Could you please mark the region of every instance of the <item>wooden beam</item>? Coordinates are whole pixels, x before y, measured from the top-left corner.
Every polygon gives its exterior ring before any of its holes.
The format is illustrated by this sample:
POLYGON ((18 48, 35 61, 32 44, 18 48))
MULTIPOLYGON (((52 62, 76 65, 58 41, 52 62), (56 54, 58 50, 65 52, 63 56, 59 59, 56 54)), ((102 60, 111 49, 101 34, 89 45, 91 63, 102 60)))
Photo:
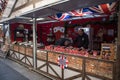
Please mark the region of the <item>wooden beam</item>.
POLYGON ((118 18, 118 36, 117 43, 117 47, 116 60, 116 79, 114 80, 120 80, 120 2, 119 0, 119 5, 118 18))
POLYGON ((46 63, 37 68, 38 70, 39 68, 39 70, 45 66, 46 66, 46 63))
POLYGON ((77 75, 64 79, 67 80, 71 80, 76 79, 82 77, 82 74, 77 74, 77 75))
POLYGON ((28 0, 28 1, 20 6, 15 8, 13 11, 14 12, 21 9, 33 4, 33 8, 35 8, 35 4, 41 0, 34 0, 30 1, 28 0))
POLYGON ((33 8, 35 8, 35 4, 36 0, 32 0, 33 6, 33 8))
POLYGON ((53 69, 51 65, 48 65, 49 67, 55 74, 58 78, 61 78, 59 74, 53 69))

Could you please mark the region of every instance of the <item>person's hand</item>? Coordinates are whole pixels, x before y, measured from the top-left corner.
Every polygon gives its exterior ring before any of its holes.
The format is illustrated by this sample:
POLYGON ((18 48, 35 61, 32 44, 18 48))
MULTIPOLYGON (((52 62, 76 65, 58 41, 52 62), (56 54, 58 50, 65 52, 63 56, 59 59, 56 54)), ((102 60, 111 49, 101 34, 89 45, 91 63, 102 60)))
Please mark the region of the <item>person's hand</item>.
POLYGON ((73 47, 74 46, 70 46, 68 47, 72 49, 73 47))
POLYGON ((86 48, 82 47, 80 49, 84 50, 86 48))

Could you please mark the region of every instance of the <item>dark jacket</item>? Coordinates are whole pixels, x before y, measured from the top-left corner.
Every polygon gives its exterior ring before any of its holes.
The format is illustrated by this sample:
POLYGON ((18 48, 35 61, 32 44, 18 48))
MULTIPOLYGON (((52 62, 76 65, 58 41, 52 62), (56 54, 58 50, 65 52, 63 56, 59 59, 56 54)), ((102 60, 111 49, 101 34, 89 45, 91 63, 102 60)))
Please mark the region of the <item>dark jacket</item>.
POLYGON ((75 40, 74 43, 77 44, 77 47, 80 48, 82 47, 86 49, 88 48, 89 42, 88 35, 84 33, 83 34, 82 36, 78 35, 75 40))
POLYGON ((65 45, 64 45, 65 41, 69 41, 70 43, 72 42, 68 39, 64 38, 61 38, 55 42, 55 45, 63 46, 69 46, 71 44, 65 45))
POLYGON ((55 45, 63 46, 64 44, 65 38, 61 38, 55 42, 55 45))

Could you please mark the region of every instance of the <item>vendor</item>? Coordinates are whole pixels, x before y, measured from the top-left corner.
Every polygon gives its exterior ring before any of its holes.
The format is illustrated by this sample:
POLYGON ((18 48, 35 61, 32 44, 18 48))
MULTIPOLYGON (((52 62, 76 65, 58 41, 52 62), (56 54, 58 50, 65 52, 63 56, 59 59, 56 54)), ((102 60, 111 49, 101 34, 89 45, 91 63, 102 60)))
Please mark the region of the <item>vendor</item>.
POLYGON ((54 45, 65 46, 67 47, 71 45, 71 41, 63 36, 62 37, 54 43, 56 44, 54 45))
POLYGON ((83 29, 78 29, 78 35, 74 41, 74 44, 76 44, 78 48, 87 49, 89 44, 89 41, 88 36, 84 31, 83 29))

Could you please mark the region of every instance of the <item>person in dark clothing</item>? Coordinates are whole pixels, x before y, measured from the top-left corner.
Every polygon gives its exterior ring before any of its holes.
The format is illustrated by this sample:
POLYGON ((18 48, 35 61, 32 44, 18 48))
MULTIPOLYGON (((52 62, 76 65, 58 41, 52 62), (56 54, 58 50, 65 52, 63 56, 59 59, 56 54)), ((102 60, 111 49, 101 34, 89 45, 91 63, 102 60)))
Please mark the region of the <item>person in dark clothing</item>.
POLYGON ((64 46, 68 47, 69 45, 70 47, 71 41, 68 39, 65 38, 61 38, 55 42, 55 45, 64 46))
POLYGON ((84 31, 83 29, 79 29, 78 31, 78 35, 75 40, 74 43, 78 45, 77 46, 78 48, 87 49, 89 44, 89 41, 88 36, 84 31))

